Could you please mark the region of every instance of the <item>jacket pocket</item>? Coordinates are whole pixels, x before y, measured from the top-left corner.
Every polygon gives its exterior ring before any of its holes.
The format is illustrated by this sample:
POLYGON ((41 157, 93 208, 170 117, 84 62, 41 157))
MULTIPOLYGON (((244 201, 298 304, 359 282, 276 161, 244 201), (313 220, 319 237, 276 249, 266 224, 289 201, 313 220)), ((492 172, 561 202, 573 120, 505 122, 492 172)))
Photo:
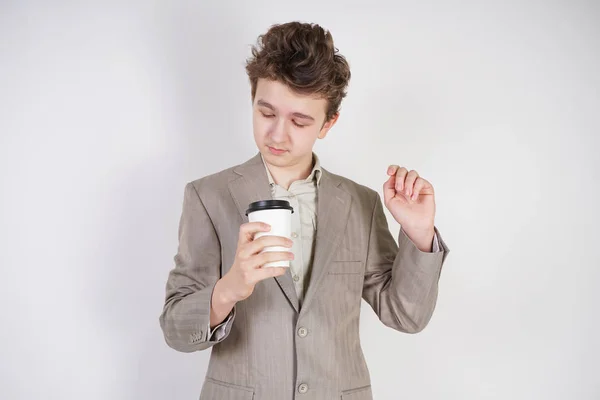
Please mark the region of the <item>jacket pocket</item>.
POLYGON ((341 397, 342 400, 373 400, 372 394, 371 385, 366 386, 349 390, 343 391, 341 397))
POLYGON ((200 400, 254 400, 254 390, 251 388, 236 385, 221 381, 208 377, 206 377, 200 396, 200 400))

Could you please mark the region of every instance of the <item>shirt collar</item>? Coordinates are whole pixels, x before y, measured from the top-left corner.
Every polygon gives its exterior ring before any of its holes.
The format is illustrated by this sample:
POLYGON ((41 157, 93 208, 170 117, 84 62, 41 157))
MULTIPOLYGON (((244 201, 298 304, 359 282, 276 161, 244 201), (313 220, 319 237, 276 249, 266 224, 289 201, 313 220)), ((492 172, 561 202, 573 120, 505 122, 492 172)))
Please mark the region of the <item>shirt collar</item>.
MULTIPOLYGON (((313 151, 313 157, 314 165, 308 177, 303 181, 310 182, 316 180, 318 187, 320 182, 322 174, 321 166, 320 161, 317 155, 313 151)), ((267 166, 261 152, 261 158, 263 162, 267 175, 270 186, 273 186, 275 183, 271 174, 267 166)))

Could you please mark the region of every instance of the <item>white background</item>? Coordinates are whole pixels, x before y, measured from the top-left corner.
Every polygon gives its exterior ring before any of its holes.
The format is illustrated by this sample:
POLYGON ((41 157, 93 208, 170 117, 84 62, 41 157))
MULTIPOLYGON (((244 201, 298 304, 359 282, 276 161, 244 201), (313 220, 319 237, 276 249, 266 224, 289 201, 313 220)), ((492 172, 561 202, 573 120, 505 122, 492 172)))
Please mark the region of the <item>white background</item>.
MULTIPOLYGON (((185 182, 243 162, 257 153, 251 133, 250 94, 244 65, 251 43, 273 23, 295 20, 319 23, 331 30, 337 47, 349 60, 353 76, 338 125, 315 148, 326 168, 380 191, 388 164, 397 163, 416 170, 433 183, 437 193, 437 225, 452 251, 442 274, 438 305, 430 325, 419 335, 404 335, 383 326, 364 302, 360 332, 376 399, 600 399, 599 360, 600 353, 598 232, 600 163, 600 5, 594 1, 393 2, 303 1, 204 2, 200 1, 38 2, 4 0, 0 4, 0 391, 2 399, 198 399, 210 352, 177 353, 165 345, 158 322, 168 270, 172 269, 185 182)), ((399 227, 387 213, 394 236, 399 227)))

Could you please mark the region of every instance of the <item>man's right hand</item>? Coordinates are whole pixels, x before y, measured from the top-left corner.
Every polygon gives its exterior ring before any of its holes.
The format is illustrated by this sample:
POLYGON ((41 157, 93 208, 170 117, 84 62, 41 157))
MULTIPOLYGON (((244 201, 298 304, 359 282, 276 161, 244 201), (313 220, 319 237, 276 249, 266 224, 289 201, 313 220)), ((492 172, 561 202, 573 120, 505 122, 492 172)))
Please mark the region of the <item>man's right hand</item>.
POLYGON ((260 222, 251 222, 241 225, 239 232, 239 237, 235 259, 231 268, 222 278, 222 288, 231 302, 239 302, 249 297, 253 292, 255 285, 261 280, 285 274, 287 267, 275 267, 261 268, 264 264, 277 261, 293 260, 295 255, 290 251, 268 251, 260 253, 265 247, 274 246, 281 246, 291 248, 293 244, 292 240, 279 236, 266 235, 254 240, 254 235, 259 232, 267 232, 271 229, 268 224, 260 222))

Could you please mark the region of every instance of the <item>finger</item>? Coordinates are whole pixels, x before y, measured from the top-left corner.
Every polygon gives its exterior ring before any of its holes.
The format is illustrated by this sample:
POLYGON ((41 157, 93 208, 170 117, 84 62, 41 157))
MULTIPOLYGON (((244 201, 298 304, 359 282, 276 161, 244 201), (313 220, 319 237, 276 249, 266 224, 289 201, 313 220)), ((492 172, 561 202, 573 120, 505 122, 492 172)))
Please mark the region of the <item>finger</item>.
POLYGON ((428 195, 434 195, 434 189, 430 182, 427 180, 423 178, 419 177, 418 180, 422 181, 421 187, 419 191, 419 195, 421 196, 428 195))
POLYGON ((254 282, 257 282, 271 277, 280 276, 285 274, 288 268, 286 267, 269 267, 265 268, 256 269, 253 275, 255 277, 253 278, 254 282))
POLYGON ((395 187, 397 192, 402 192, 403 189, 405 185, 405 180, 408 173, 408 170, 404 167, 400 168, 399 168, 396 174, 395 187))
POLYGON ((249 222, 243 224, 240 226, 238 244, 238 248, 242 244, 248 243, 253 240, 254 236, 257 232, 266 232, 271 230, 270 225, 262 222, 249 222))
POLYGON ((410 170, 412 171, 409 171, 404 182, 404 192, 407 197, 409 197, 412 195, 413 191, 414 184, 417 178, 419 177, 417 172, 414 170, 410 170))
POLYGON ((387 170, 387 174, 391 176, 393 176, 400 167, 397 165, 390 165, 387 170))
POLYGON ((394 175, 393 175, 389 177, 389 179, 384 183, 383 188, 384 198, 386 205, 390 199, 394 197, 396 193, 395 186, 395 181, 396 179, 394 175))
POLYGON ((413 190, 413 193, 411 197, 411 200, 415 201, 417 200, 420 193, 424 187, 426 182, 423 178, 419 177, 415 182, 413 190))
POLYGON ((244 258, 249 258, 249 257, 258 253, 267 247, 274 246, 278 246, 290 248, 293 246, 293 241, 288 238, 280 236, 266 235, 245 244, 240 252, 240 256, 244 258))
POLYGON ((294 259, 294 253, 287 251, 279 252, 281 251, 266 251, 250 258, 249 267, 255 269, 261 267, 267 263, 279 261, 289 261, 294 259))

